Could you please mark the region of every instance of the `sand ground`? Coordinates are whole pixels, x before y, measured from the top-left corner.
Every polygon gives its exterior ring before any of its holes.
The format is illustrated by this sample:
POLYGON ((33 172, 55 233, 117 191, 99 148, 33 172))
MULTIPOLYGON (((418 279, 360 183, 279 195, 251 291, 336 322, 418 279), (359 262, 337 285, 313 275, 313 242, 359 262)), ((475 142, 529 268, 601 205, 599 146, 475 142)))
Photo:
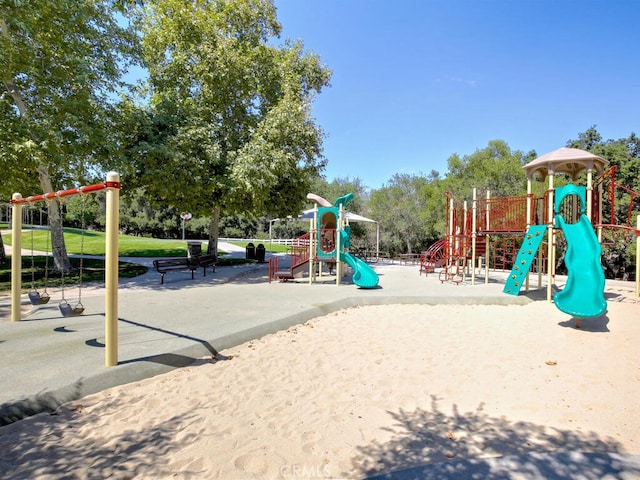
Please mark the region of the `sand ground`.
POLYGON ((181 479, 360 478, 425 464, 472 458, 543 452, 599 452, 640 454, 640 364, 638 353, 640 334, 640 304, 637 298, 621 296, 602 317, 581 321, 581 328, 551 304, 542 301, 520 306, 390 305, 349 308, 224 351, 215 359, 204 357, 191 366, 132 384, 112 388, 64 405, 54 414, 42 414, 0 428, 0 472, 4 478, 177 478, 181 479))

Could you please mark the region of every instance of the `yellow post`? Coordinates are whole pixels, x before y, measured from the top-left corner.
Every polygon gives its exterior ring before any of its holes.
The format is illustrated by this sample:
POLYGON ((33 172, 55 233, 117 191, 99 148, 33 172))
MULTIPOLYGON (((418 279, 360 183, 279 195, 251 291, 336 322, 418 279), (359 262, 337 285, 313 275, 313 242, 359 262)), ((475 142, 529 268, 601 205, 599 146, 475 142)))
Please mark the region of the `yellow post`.
MULTIPOLYGON (((12 207, 12 234, 11 289, 11 321, 16 322, 21 320, 21 260, 21 241, 22 219, 22 204, 18 204, 14 203, 12 207)), ((18 193, 13 193, 12 200, 19 200, 23 197, 18 193)))
POLYGON ((463 269, 465 277, 469 272, 469 266, 466 260, 467 255, 468 251, 467 236, 468 232, 467 231, 467 221, 468 209, 467 203, 466 199, 463 203, 463 224, 461 232, 463 238, 459 238, 462 245, 462 249, 464 249, 463 254, 464 261, 463 262, 463 269), (464 263, 467 263, 465 271, 465 267, 464 263))
POLYGON ((586 200, 587 203, 586 208, 586 215, 590 222, 592 220, 593 214, 592 210, 593 196, 593 172, 592 161, 587 171, 587 177, 586 200))
POLYGON ((449 228, 447 232, 449 236, 448 240, 447 249, 448 254, 447 257, 449 260, 453 255, 453 248, 454 244, 453 241, 454 227, 453 223, 454 215, 454 209, 455 207, 453 197, 449 201, 449 228))
POLYGON ((473 188, 472 209, 472 260, 471 283, 473 285, 475 285, 475 277, 476 255, 476 248, 477 236, 476 231, 477 227, 476 223, 477 205, 477 191, 475 187, 473 188))
POLYGON ((527 229, 532 224, 532 220, 533 214, 532 216, 533 207, 532 188, 531 177, 527 175, 527 190, 526 213, 526 225, 527 229))
POLYGON ((599 200, 598 203, 599 208, 598 211, 598 217, 600 226, 598 226, 597 230, 597 234, 598 242, 602 245, 602 237, 603 227, 601 226, 604 222, 603 221, 603 183, 601 182, 598 187, 597 192, 599 200))
POLYGON ((106 206, 106 240, 105 263, 105 363, 107 367, 118 365, 118 282, 119 274, 118 270, 119 256, 118 248, 119 202, 120 176, 115 172, 108 172, 107 177, 106 206))
POLYGON ((341 279, 343 272, 343 268, 341 260, 340 260, 342 244, 341 243, 341 237, 340 232, 343 227, 343 204, 341 203, 339 207, 339 213, 338 218, 336 223, 335 240, 336 262, 336 286, 340 286, 341 279))
POLYGON ((554 220, 554 172, 550 170, 548 171, 549 179, 548 214, 548 247, 547 264, 548 274, 547 297, 548 302, 552 302, 552 295, 553 273, 555 261, 554 252, 555 254, 554 245, 554 230, 553 232, 554 220))
MULTIPOLYGON (((526 218, 525 239, 526 237, 526 233, 531 225, 532 223, 532 187, 531 178, 528 174, 527 179, 527 188, 526 211, 526 218)), ((531 269, 530 267, 526 274, 525 285, 525 291, 528 293, 529 289, 530 275, 531 269)), ((523 239, 523 245, 524 243, 524 237, 523 239)))
MULTIPOLYGON (((485 240, 486 244, 485 263, 485 284, 489 284, 489 264, 490 242, 490 235, 487 234, 485 240)), ((495 264, 494 267, 495 269, 495 264)))
MULTIPOLYGON (((640 235, 637 234, 636 241, 636 296, 640 297, 640 235)), ((640 214, 637 217, 637 230, 640 231, 640 214)))
POLYGON ((314 283, 315 279, 315 263, 314 259, 317 248, 317 239, 321 233, 317 231, 317 204, 314 207, 314 214, 313 219, 310 219, 309 232, 310 232, 309 239, 308 263, 309 273, 309 284, 314 283))
POLYGON ((542 286, 542 271, 543 259, 542 248, 540 248, 538 252, 538 288, 539 290, 542 286))
POLYGON ((487 190, 486 195, 486 215, 485 222, 486 220, 485 230, 490 230, 490 200, 491 196, 490 194, 490 190, 487 190))

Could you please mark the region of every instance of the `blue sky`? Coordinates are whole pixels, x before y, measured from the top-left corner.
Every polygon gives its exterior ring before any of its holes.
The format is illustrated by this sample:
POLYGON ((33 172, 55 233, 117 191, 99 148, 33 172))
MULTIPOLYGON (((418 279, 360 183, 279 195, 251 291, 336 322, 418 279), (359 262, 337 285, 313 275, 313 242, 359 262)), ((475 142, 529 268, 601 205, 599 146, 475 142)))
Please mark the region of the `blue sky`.
POLYGON ((640 113, 640 64, 637 60, 640 43, 640 0, 274 0, 283 29, 282 38, 302 39, 306 49, 316 52, 333 72, 331 84, 315 101, 313 115, 327 134, 323 151, 329 162, 325 173, 328 179, 358 177, 371 189, 381 188, 396 173, 427 174, 434 169, 446 174, 448 158, 453 154, 468 155, 487 146, 491 139, 505 140, 513 150, 535 151, 540 155, 564 146, 594 124, 604 139, 627 137, 631 132, 640 133, 637 127, 640 113))

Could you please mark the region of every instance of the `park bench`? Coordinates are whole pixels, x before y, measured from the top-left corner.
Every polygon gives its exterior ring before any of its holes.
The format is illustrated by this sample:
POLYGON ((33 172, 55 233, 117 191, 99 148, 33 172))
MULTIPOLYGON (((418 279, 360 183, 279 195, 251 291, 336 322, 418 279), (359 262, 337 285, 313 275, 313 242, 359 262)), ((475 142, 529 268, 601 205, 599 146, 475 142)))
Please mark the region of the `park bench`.
POLYGON ((161 259, 153 260, 153 264, 155 268, 161 275, 161 284, 164 284, 164 278, 165 274, 171 271, 179 271, 190 270, 191 272, 192 280, 194 277, 194 271, 201 266, 191 259, 185 257, 183 258, 179 258, 161 259))
POLYGON ((198 266, 203 268, 203 275, 206 276, 206 269, 211 266, 214 273, 216 268, 217 262, 217 256, 214 254, 204 254, 193 257, 196 262, 197 262, 198 266))
POLYGON ((206 276, 206 269, 211 266, 214 273, 217 263, 217 256, 214 254, 204 254, 202 255, 193 256, 189 258, 186 257, 182 258, 158 259, 153 261, 153 264, 156 269, 161 275, 161 284, 164 284, 164 275, 170 271, 181 271, 190 270, 192 275, 192 280, 194 277, 194 271, 199 268, 203 268, 203 275, 206 276))

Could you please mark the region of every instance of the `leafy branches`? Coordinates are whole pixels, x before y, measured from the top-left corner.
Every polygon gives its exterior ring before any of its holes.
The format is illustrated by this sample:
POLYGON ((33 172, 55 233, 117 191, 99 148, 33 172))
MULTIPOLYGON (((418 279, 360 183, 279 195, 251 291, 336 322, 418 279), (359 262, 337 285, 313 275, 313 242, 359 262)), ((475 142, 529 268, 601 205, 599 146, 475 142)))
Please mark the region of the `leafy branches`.
POLYGON ((129 109, 138 137, 125 134, 126 147, 138 151, 139 156, 130 158, 139 183, 164 200, 199 215, 212 215, 211 243, 215 244, 219 212, 260 214, 267 212, 279 215, 297 212, 312 177, 325 166, 321 154, 322 132, 310 116, 310 106, 316 94, 328 84, 330 73, 315 55, 304 52, 301 44, 288 42, 282 47, 275 46, 274 41, 281 29, 271 0, 252 0, 185 2, 178 0, 159 0, 145 5, 141 19, 145 63, 149 72, 150 108, 141 114, 129 109))

